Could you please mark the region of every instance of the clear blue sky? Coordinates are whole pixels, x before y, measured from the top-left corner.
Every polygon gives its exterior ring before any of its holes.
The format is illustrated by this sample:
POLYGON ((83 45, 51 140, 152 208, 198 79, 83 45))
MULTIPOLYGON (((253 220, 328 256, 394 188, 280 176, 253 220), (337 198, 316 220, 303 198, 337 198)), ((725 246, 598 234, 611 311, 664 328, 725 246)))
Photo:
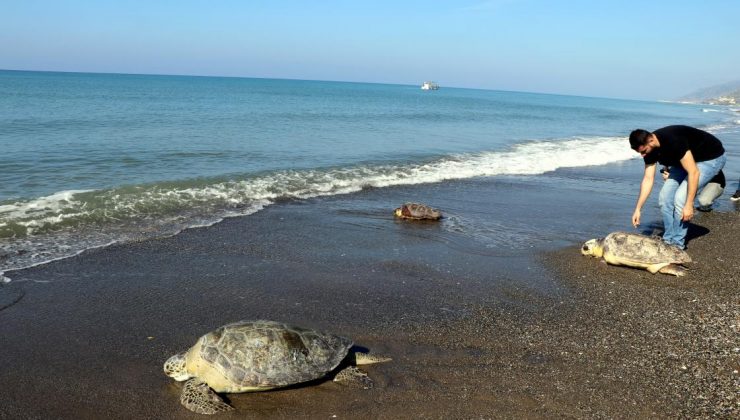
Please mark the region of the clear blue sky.
POLYGON ((0 68, 9 69, 235 76, 418 84, 428 78, 448 86, 644 99, 671 99, 702 87, 740 79, 740 0, 490 0, 445 1, 363 0, 67 0, 0 0, 0 68))

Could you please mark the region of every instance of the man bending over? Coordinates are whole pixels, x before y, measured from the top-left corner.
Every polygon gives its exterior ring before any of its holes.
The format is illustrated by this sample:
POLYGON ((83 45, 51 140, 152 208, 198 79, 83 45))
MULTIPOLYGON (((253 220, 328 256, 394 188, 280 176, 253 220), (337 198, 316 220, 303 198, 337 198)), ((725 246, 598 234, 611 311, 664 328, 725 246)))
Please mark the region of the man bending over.
POLYGON ((726 159, 724 148, 720 140, 711 134, 689 126, 673 125, 656 130, 652 133, 642 129, 633 130, 629 138, 631 148, 639 153, 643 158, 645 165, 644 173, 636 206, 632 218, 632 223, 635 227, 640 224, 641 210, 651 192, 655 177, 657 162, 670 168, 668 177, 660 192, 659 203, 664 224, 663 241, 684 249, 689 222, 694 214, 694 201, 697 191, 705 186, 724 166, 726 159))

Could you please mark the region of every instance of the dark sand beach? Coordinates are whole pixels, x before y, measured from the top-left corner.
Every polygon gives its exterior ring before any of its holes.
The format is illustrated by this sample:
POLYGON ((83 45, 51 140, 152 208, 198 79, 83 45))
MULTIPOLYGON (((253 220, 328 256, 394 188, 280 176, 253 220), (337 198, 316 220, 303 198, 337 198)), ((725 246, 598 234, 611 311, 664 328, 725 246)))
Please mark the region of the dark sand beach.
MULTIPOLYGON (((738 418, 740 382, 740 308, 739 211, 699 214, 688 249, 696 262, 686 278, 650 274, 645 271, 609 266, 579 254, 578 233, 527 252, 504 252, 505 246, 485 248, 471 236, 447 234, 433 224, 411 224, 394 221, 387 207, 361 210, 363 195, 375 195, 367 202, 384 203, 376 196, 386 194, 389 208, 406 198, 423 200, 435 197, 462 219, 477 197, 460 191, 469 201, 449 195, 478 181, 465 184, 371 190, 356 195, 278 204, 247 217, 229 219, 210 227, 187 230, 173 237, 107 247, 34 268, 8 273, 13 281, 0 288, 0 378, 2 397, 0 418, 202 418, 179 405, 180 385, 162 374, 162 364, 170 355, 188 348, 202 333, 238 319, 273 319, 321 329, 353 338, 357 344, 395 359, 367 369, 376 386, 369 390, 349 389, 328 381, 267 392, 227 396, 237 410, 221 418, 738 418)), ((613 210, 626 220, 630 208, 613 210)), ((608 198, 601 198, 600 206, 609 208, 608 198)), ((579 222, 594 225, 594 219, 579 222)))

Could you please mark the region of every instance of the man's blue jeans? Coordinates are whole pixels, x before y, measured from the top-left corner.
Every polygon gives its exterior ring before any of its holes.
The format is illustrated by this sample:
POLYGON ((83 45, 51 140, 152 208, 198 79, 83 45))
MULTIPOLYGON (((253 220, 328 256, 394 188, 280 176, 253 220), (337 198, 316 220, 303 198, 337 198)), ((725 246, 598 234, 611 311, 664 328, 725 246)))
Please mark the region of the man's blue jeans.
MULTIPOLYGON (((684 248, 686 236, 688 229, 688 222, 681 221, 682 213, 687 197, 687 171, 680 165, 670 167, 669 177, 665 182, 660 192, 659 203, 663 219, 665 231, 663 237, 664 242, 684 248)), ((726 155, 725 154, 715 159, 696 163, 700 173, 697 193, 724 167, 726 160, 726 155)))

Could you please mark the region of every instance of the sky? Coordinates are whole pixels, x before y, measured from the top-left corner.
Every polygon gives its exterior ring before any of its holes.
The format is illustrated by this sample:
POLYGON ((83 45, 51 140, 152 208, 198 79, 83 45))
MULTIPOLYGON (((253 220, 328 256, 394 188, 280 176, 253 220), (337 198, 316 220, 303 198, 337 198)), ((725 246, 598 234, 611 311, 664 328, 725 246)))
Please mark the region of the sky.
POLYGON ((703 87, 740 79, 740 1, 734 0, 425 0, 49 0, 0 0, 0 69, 128 73, 204 75, 411 84, 433 80, 444 86, 650 100, 673 99, 703 87))

